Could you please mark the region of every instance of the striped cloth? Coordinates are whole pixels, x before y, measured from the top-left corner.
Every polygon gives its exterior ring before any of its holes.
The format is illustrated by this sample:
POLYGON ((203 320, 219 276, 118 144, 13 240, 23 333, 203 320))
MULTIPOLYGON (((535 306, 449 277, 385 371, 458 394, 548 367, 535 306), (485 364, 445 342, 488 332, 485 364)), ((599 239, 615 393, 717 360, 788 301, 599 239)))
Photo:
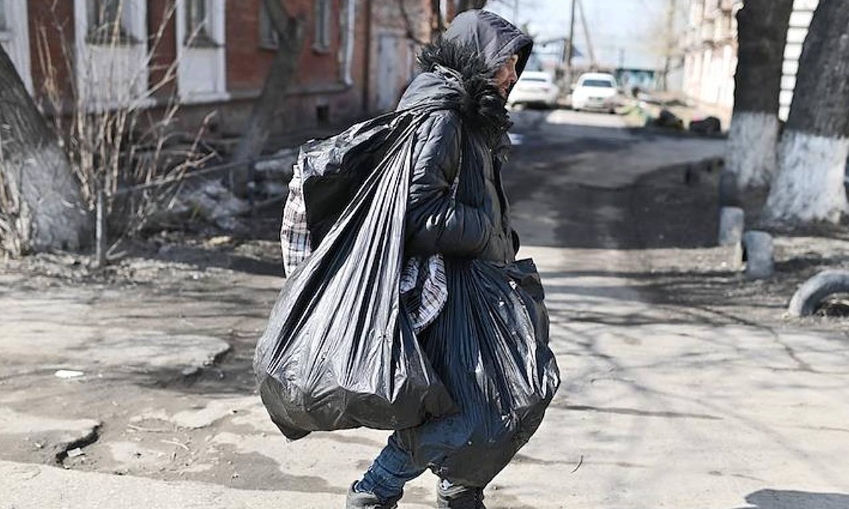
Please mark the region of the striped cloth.
MULTIPOLYGON (((417 334, 429 326, 438 316, 447 302, 448 294, 445 264, 441 254, 427 257, 409 257, 405 260, 400 281, 400 289, 402 302, 410 313, 414 329, 417 334)), ((292 274, 296 268, 308 258, 312 252, 306 218, 306 208, 303 193, 300 165, 296 163, 293 176, 289 184, 289 194, 284 209, 281 230, 281 243, 285 274, 292 274)))

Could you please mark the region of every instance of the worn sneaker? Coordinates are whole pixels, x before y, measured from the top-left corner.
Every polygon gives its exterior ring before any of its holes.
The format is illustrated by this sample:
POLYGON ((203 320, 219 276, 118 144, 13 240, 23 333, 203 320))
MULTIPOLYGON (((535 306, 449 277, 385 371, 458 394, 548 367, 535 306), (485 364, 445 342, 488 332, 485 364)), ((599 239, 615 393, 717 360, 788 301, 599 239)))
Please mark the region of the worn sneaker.
POLYGON ((455 485, 451 485, 440 480, 437 485, 437 509, 486 509, 483 503, 484 496, 482 488, 474 488, 455 485))
POLYGON ((348 491, 346 501, 346 509, 396 509, 398 501, 400 500, 403 493, 398 495, 387 501, 382 501, 374 494, 367 492, 360 492, 355 490, 356 482, 351 485, 348 491))

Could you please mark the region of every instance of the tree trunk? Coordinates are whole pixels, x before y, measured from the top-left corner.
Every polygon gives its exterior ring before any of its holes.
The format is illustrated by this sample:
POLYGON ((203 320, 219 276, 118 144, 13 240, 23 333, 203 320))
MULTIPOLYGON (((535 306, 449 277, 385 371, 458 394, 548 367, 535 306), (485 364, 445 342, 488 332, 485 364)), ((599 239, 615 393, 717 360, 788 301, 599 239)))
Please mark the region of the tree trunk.
MULTIPOLYGON (((233 159, 234 162, 246 163, 260 155, 267 142, 274 119, 286 96, 291 83, 297 72, 297 66, 304 40, 303 19, 291 17, 287 14, 279 0, 263 0, 273 26, 278 36, 278 49, 266 79, 260 96, 255 103, 233 159)), ((244 195, 248 181, 248 168, 241 168, 233 172, 232 189, 238 195, 244 195)))
MULTIPOLYGON (((46 251, 58 249, 76 250, 85 244, 91 231, 91 217, 84 205, 79 183, 74 176, 69 160, 30 96, 7 53, 0 44, 0 184, 5 188, 1 194, 7 202, 0 213, 13 223, 5 226, 12 229, 3 235, 11 237, 15 231, 17 251, 46 251)), ((4 247, 9 247, 11 238, 0 239, 4 247)))
POLYGON ((481 9, 485 7, 487 3, 487 0, 458 0, 456 14, 472 9, 481 9))
POLYGON ((798 223, 821 221, 837 222, 848 209, 844 181, 846 163, 849 152, 849 55, 849 12, 843 0, 822 0, 815 13, 803 49, 790 115, 778 154, 778 176, 772 187, 766 206, 766 217, 775 222, 798 223))
POLYGON ((737 178, 738 187, 742 190, 752 187, 762 187, 769 184, 776 170, 776 156, 779 128, 778 114, 783 62, 790 17, 793 9, 793 0, 747 0, 737 15, 739 48, 737 69, 735 76, 735 100, 725 164, 737 178))
POLYGON ((441 8, 441 0, 430 0, 430 7, 431 29, 431 40, 434 42, 445 29, 443 14, 441 8))

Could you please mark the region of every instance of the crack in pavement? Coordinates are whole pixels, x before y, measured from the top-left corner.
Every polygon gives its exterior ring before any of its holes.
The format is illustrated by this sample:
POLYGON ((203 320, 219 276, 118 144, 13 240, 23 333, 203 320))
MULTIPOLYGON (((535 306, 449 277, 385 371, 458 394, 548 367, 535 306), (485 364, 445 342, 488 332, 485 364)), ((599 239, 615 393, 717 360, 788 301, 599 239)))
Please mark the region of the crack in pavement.
POLYGON ((81 449, 96 443, 100 437, 100 430, 103 424, 98 422, 87 434, 80 438, 64 445, 59 452, 56 453, 55 458, 56 464, 64 467, 64 462, 69 456, 69 452, 77 449, 81 449))

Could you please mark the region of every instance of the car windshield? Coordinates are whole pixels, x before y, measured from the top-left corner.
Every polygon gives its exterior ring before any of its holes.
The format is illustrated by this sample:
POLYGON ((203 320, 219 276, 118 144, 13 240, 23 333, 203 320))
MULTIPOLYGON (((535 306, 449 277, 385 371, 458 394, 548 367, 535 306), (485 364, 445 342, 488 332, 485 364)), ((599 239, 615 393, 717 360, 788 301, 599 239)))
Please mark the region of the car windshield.
POLYGON ((581 86, 585 87, 604 88, 614 88, 613 83, 607 80, 597 79, 587 79, 582 82, 581 86))
POLYGON ((519 81, 532 82, 545 83, 549 81, 544 77, 524 77, 519 81))

